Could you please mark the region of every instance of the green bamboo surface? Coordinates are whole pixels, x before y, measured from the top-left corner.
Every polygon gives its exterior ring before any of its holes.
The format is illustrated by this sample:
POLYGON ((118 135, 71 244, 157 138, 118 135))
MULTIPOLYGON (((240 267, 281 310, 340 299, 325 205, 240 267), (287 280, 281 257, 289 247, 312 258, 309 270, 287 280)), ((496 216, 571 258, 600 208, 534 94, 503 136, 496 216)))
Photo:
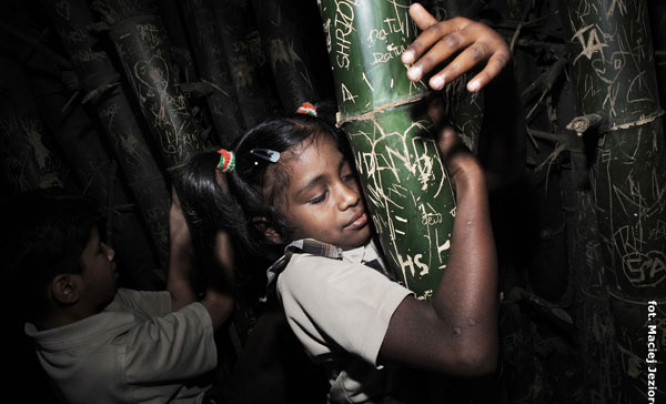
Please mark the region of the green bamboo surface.
POLYGON ((425 112, 424 98, 428 93, 428 87, 422 82, 411 83, 399 56, 416 37, 416 29, 408 14, 409 1, 321 1, 320 7, 336 89, 339 113, 339 123, 349 136, 366 198, 381 245, 389 266, 398 280, 414 291, 419 298, 429 300, 437 288, 448 259, 455 208, 455 203, 450 181, 437 150, 432 133, 432 125, 425 112))

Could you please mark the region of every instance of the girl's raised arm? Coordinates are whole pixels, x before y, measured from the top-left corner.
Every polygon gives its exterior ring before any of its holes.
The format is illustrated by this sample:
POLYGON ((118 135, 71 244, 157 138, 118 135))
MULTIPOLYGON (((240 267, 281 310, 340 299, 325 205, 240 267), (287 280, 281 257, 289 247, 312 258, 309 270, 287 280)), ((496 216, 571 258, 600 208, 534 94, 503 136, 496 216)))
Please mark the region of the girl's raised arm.
POLYGON ((498 341, 497 326, 498 297, 497 292, 497 266, 487 198, 486 184, 482 168, 476 159, 460 142, 452 129, 448 128, 439 133, 439 146, 456 188, 457 204, 450 257, 438 290, 430 304, 408 297, 398 307, 392 317, 380 351, 380 360, 387 360, 460 375, 478 375, 491 372, 496 366, 498 341))

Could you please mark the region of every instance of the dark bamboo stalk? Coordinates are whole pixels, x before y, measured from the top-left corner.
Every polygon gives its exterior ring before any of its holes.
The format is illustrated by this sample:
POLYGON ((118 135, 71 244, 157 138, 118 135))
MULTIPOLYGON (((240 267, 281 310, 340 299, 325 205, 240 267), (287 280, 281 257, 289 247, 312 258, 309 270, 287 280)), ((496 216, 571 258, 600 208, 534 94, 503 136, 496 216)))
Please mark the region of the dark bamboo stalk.
POLYGON ((148 122, 154 145, 168 172, 178 188, 179 171, 192 155, 199 153, 202 149, 200 136, 191 116, 187 99, 178 88, 169 56, 169 44, 164 32, 160 18, 155 13, 155 9, 150 1, 136 0, 129 1, 117 0, 93 1, 94 8, 98 11, 109 26, 108 34, 112 41, 122 64, 124 73, 130 84, 144 119, 148 122))
POLYGON ((219 27, 222 32, 222 42, 224 53, 224 59, 231 74, 231 78, 234 84, 245 127, 249 128, 275 114, 282 112, 271 86, 271 81, 267 80, 265 58, 261 45, 261 38, 257 29, 249 0, 214 0, 214 6, 219 27))
POLYGON ((398 279, 424 299, 430 299, 437 286, 447 262, 455 207, 451 186, 430 130, 432 126, 425 112, 422 100, 429 93, 424 83, 412 83, 407 78, 399 56, 415 37, 415 28, 408 14, 409 1, 376 2, 322 1, 320 6, 327 38, 330 42, 329 54, 335 81, 340 123, 347 133, 356 157, 356 161, 370 211, 390 268, 398 279))
POLYGON ((254 10, 266 55, 268 55, 275 84, 284 110, 290 112, 294 111, 304 102, 314 102, 320 99, 319 95, 311 76, 309 58, 304 48, 302 37, 309 34, 303 31, 302 15, 297 10, 293 1, 279 0, 266 1, 262 0, 252 0, 254 10))
POLYGON ((665 391, 648 388, 649 378, 656 378, 656 386, 666 385, 666 373, 650 371, 656 368, 655 360, 663 363, 666 359, 666 351, 659 341, 666 333, 665 310, 654 303, 666 304, 666 238, 661 234, 666 220, 666 153, 661 116, 663 112, 659 102, 646 1, 619 3, 571 0, 566 2, 569 21, 572 32, 570 45, 575 77, 578 87, 578 115, 586 115, 601 111, 609 117, 609 131, 600 135, 591 179, 602 250, 601 272, 606 278, 611 299, 611 308, 617 332, 620 361, 623 367, 623 403, 645 401, 645 397, 655 397, 657 402, 666 399, 665 391))
POLYGON ((214 9, 210 0, 187 0, 181 2, 185 24, 189 33, 192 51, 198 69, 200 82, 206 84, 208 91, 206 98, 217 136, 217 142, 227 147, 244 132, 243 118, 238 105, 238 100, 235 86, 231 79, 229 69, 224 58, 224 50, 222 42, 222 36, 218 27, 214 9))
POLYGON ((44 133, 45 127, 39 118, 34 114, 29 114, 10 107, 5 104, 0 110, 0 159, 4 189, 3 194, 7 195, 40 188, 64 187, 69 172, 62 160, 54 151, 54 145, 44 133))
POLYGON ((92 32, 94 21, 87 4, 86 0, 69 0, 64 8, 58 3, 47 1, 43 2, 53 24, 70 56, 81 87, 85 94, 83 100, 93 108, 126 178, 142 217, 147 226, 162 269, 166 269, 168 260, 168 222, 169 194, 162 174, 152 155, 123 87, 120 83, 121 78, 106 52, 102 50, 100 42, 96 35, 92 32))

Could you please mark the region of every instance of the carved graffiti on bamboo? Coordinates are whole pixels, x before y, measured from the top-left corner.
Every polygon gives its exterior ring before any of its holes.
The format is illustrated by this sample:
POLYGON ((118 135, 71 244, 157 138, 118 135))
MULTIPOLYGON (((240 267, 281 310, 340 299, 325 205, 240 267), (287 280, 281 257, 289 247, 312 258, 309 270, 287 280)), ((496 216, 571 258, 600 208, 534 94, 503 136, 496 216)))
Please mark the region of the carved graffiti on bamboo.
MULTIPOLYGON (((356 104, 359 98, 364 99, 358 87, 362 82, 370 92, 374 93, 376 88, 394 90, 395 78, 387 78, 382 76, 374 77, 373 72, 377 65, 391 63, 405 51, 415 30, 413 23, 408 15, 408 5, 401 4, 393 0, 384 0, 393 7, 390 15, 382 19, 377 26, 366 32, 360 33, 354 28, 355 20, 360 9, 364 6, 357 1, 341 0, 335 2, 334 16, 324 21, 324 30, 326 34, 327 47, 337 68, 345 70, 355 69, 359 67, 350 63, 353 57, 356 61, 357 56, 352 54, 354 50, 368 55, 368 64, 358 73, 362 74, 355 83, 339 82, 339 98, 343 103, 356 104), (362 49, 352 49, 352 42, 360 41, 362 49)), ((423 92, 428 87, 422 82, 408 82, 409 95, 423 92)))
POLYGON ((170 81, 168 63, 161 55, 157 54, 146 60, 141 60, 134 64, 133 71, 134 76, 138 82, 137 89, 145 113, 149 114, 148 118, 158 129, 161 134, 160 139, 163 152, 174 155, 182 155, 184 151, 184 146, 192 142, 190 130, 188 112, 185 97, 181 94, 169 91, 170 81))
POLYGON ((61 0, 63 1, 57 1, 54 8, 57 14, 66 21, 70 21, 71 6, 69 1, 61 0))
POLYGON ((608 10, 606 14, 606 18, 610 18, 614 15, 616 10, 619 11, 620 16, 621 15, 626 15, 628 10, 627 11, 627 6, 624 0, 612 0, 612 1, 608 10))
MULTIPOLYGON (((264 62, 264 56, 260 44, 260 39, 256 31, 248 35, 246 40, 233 42, 231 46, 232 50, 232 54, 230 66, 232 71, 233 81, 238 88, 251 89, 255 84, 255 77, 257 74, 255 66, 261 66, 264 62)), ((240 95, 244 94, 241 91, 240 95)))
POLYGON ((31 170, 31 164, 36 164, 37 178, 39 187, 44 188, 52 186, 63 186, 55 170, 59 164, 53 160, 48 148, 43 142, 43 128, 40 121, 9 115, 0 117, 0 133, 8 140, 10 136, 23 137, 27 142, 27 148, 23 145, 17 147, 15 143, 6 143, 1 145, 6 156, 10 154, 11 158, 5 158, 3 162, 5 173, 11 173, 8 178, 16 183, 21 190, 26 186, 31 187, 35 185, 25 180, 31 170))
POLYGON ((336 63, 339 68, 349 69, 350 65, 350 53, 351 42, 349 38, 354 32, 353 22, 355 17, 355 8, 357 5, 357 0, 345 0, 343 1, 336 1, 336 6, 335 17, 332 23, 328 21, 327 25, 334 30, 333 37, 335 40, 334 50, 336 63))
POLYGON ((104 123, 109 135, 110 141, 114 142, 114 149, 122 151, 121 153, 117 153, 117 157, 122 163, 126 170, 139 175, 144 174, 143 165, 146 158, 152 159, 151 153, 147 148, 145 142, 139 137, 143 135, 134 132, 135 122, 117 118, 122 115, 123 104, 128 109, 127 105, 121 100, 120 104, 116 102, 107 102, 99 111, 99 116, 104 123))
POLYGON ((371 30, 366 39, 366 41, 373 45, 379 42, 382 46, 375 46, 375 50, 373 53, 373 65, 389 62, 395 58, 399 58, 406 49, 408 45, 406 38, 409 38, 413 30, 407 11, 407 6, 398 4, 394 1, 388 1, 394 5, 395 17, 388 17, 383 20, 381 26, 371 30), (394 42, 397 39, 399 43, 394 42), (383 47, 385 50, 380 51, 383 47))
MULTIPOLYGON (((584 99, 600 92, 605 92, 605 98, 603 104, 611 119, 617 117, 622 111, 616 111, 617 97, 623 97, 622 101, 630 103, 652 102, 656 101, 656 95, 652 93, 649 81, 648 72, 643 66, 651 66, 651 54, 647 41, 640 40, 646 36, 647 27, 643 24, 636 24, 628 27, 622 26, 612 27, 613 31, 606 32, 597 24, 590 24, 582 27, 575 32, 571 39, 579 43, 581 50, 573 62, 574 66, 582 57, 587 59, 594 72, 594 77, 585 77, 584 99), (631 69, 630 79, 627 83, 618 79, 625 69, 631 69), (608 54, 611 47, 619 49, 608 54), (600 88, 595 86, 604 86, 600 88)), ((620 0, 613 0, 605 12, 607 18, 611 17, 617 12, 622 15, 627 14, 627 2, 620 0)), ((598 13, 603 11, 587 5, 585 9, 579 12, 579 18, 584 19, 590 16, 595 20, 598 13)), ((635 108, 642 109, 640 105, 635 108)))
POLYGON ((271 66, 275 72, 277 63, 284 63, 293 67, 308 86, 309 88, 313 88, 310 76, 309 75, 309 71, 304 65, 303 61, 295 50, 293 39, 287 43, 281 39, 272 39, 269 44, 270 50, 271 66))
POLYGON ((450 235, 440 234, 437 230, 437 225, 445 221, 445 214, 455 215, 455 211, 443 213, 441 209, 420 198, 419 192, 431 192, 435 199, 442 191, 446 183, 446 173, 440 159, 436 158, 437 152, 433 139, 412 134, 422 133, 426 128, 426 122, 414 122, 402 133, 386 133, 378 123, 374 121, 374 133, 354 133, 350 135, 355 143, 360 140, 371 145, 363 152, 357 152, 355 159, 360 173, 365 179, 367 201, 376 210, 384 213, 372 216, 376 230, 380 235, 386 233, 392 242, 392 250, 387 251, 401 267, 406 283, 409 273, 413 279, 428 275, 433 267, 443 268, 445 263, 443 255, 450 247, 450 235), (427 240, 428 248, 423 251, 404 255, 399 253, 397 247, 401 239, 406 236, 410 220, 418 220, 425 233, 419 236, 427 240))
MULTIPOLYGON (((395 10, 395 16, 385 18, 380 27, 372 29, 364 40, 372 44, 378 42, 385 42, 384 50, 378 47, 373 52, 373 64, 388 62, 401 55, 406 48, 404 38, 409 37, 413 28, 407 14, 407 7, 394 1, 386 0, 393 5, 395 10), (402 39, 401 43, 394 43, 392 39, 397 37, 402 39)), ((347 69, 351 68, 350 55, 352 41, 350 37, 355 34, 353 25, 358 1, 344 0, 335 2, 335 18, 324 22, 324 27, 327 34, 327 42, 329 53, 332 49, 335 53, 335 62, 339 68, 347 69)))
POLYGON ((624 226, 616 230, 613 238, 616 255, 622 260, 622 266, 623 274, 626 278, 634 287, 649 288, 656 288, 660 286, 666 278, 666 254, 662 251, 657 250, 647 251, 642 251, 644 242, 642 233, 643 227, 641 223, 636 226, 624 226))
POLYGON ((38 166, 40 170, 46 168, 49 163, 50 158, 50 154, 42 140, 42 131, 43 129, 40 123, 36 121, 20 119, 20 126, 28 142, 31 146, 34 152, 33 154, 38 166))

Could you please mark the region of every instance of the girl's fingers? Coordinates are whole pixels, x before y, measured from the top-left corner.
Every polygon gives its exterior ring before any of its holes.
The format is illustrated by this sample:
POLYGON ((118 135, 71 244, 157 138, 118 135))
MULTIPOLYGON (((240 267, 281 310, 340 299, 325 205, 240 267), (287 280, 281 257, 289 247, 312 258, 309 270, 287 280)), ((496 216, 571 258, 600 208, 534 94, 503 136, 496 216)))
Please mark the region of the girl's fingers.
POLYGON ((426 51, 436 44, 444 42, 454 50, 459 49, 461 39, 458 34, 470 20, 460 18, 443 21, 426 27, 420 35, 411 43, 402 56, 402 62, 405 64, 410 64, 418 61, 426 51))
MULTIPOLYGON (((438 42, 422 56, 419 59, 415 64, 408 69, 407 74, 410 79, 415 81, 421 79, 423 75, 431 71, 457 52, 458 50, 469 46, 467 39, 463 36, 456 33, 451 35, 445 40, 438 42)), ((468 47, 467 50, 459 55, 439 72, 431 77, 429 85, 434 89, 438 90, 442 88, 445 83, 452 80, 472 66, 470 60, 479 52, 471 50, 472 56, 464 54, 472 48, 468 47)))
POLYGON ((508 52, 506 55, 502 54, 495 54, 491 57, 483 70, 467 83, 467 87, 468 91, 473 92, 479 91, 481 89, 493 79, 498 76, 506 64, 508 63, 509 57, 508 52))
POLYGON ((410 6, 409 11, 411 17, 420 29, 423 30, 439 22, 436 18, 425 9, 420 3, 415 3, 410 6))
POLYGON ((432 76, 429 81, 431 88, 438 90, 442 89, 445 84, 452 81, 462 74, 468 71, 485 60, 487 61, 483 69, 471 80, 467 83, 467 89, 472 92, 478 91, 499 74, 510 58, 508 51, 497 50, 493 51, 491 46, 484 43, 477 42, 468 47, 440 71, 432 76))
POLYGON ((482 71, 473 78, 467 85, 468 90, 474 92, 479 90, 500 73, 510 58, 510 53, 505 41, 495 31, 484 25, 463 17, 457 17, 440 22, 419 4, 415 3, 409 8, 410 16, 423 32, 412 43, 402 55, 402 63, 413 65, 406 71, 410 80, 417 81, 454 55, 459 52, 458 56, 430 78, 429 83, 430 87, 436 90, 440 90, 448 83, 475 66, 487 61, 482 71))

